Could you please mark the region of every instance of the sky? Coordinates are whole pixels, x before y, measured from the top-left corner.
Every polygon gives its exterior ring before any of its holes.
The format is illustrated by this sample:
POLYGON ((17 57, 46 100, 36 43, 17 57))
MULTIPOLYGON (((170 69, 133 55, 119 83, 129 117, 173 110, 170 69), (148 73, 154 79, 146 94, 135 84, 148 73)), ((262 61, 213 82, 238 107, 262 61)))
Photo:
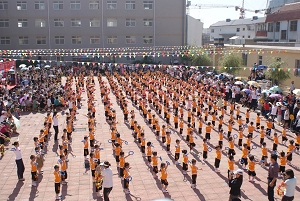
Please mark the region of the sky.
MULTIPOLYGON (((204 28, 207 28, 212 24, 218 21, 226 20, 227 18, 234 19, 238 19, 239 17, 239 11, 235 11, 235 8, 229 7, 231 8, 214 8, 190 9, 190 15, 195 18, 200 19, 204 24, 204 28)), ((192 5, 199 4, 203 4, 205 5, 210 4, 217 5, 224 5, 241 6, 242 4, 242 0, 190 0, 192 1, 192 5)), ((267 4, 267 0, 245 0, 245 9, 253 10, 264 9, 265 9, 267 4)), ((246 18, 252 18, 252 16, 257 16, 261 17, 264 16, 263 11, 262 14, 246 11, 246 18)))

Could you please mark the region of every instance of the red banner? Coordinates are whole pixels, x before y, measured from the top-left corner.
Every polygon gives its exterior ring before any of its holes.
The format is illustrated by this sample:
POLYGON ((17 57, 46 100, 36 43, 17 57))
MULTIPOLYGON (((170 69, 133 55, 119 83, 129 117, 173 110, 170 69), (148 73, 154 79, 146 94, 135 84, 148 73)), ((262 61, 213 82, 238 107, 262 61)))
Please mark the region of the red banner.
POLYGON ((12 68, 10 67, 14 67, 14 70, 16 68, 14 59, 13 61, 10 61, 0 62, 0 71, 4 70, 4 72, 6 72, 12 68))

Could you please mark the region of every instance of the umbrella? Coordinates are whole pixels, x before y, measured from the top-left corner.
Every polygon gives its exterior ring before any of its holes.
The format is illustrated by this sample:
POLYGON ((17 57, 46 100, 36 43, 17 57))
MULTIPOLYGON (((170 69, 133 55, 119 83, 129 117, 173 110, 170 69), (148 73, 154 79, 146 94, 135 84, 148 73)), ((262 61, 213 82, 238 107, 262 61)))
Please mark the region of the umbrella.
POLYGON ((179 66, 173 66, 173 68, 179 68, 179 66))
POLYGON ((282 92, 282 91, 278 86, 274 86, 269 89, 269 90, 273 92, 282 92))
POLYGON ((255 81, 248 81, 247 83, 250 85, 256 86, 256 87, 260 85, 255 81))
POLYGON ((192 69, 196 69, 196 67, 194 66, 189 67, 192 69))
POLYGON ((51 68, 51 66, 49 65, 45 65, 44 68, 51 68))
POLYGON ((269 90, 263 90, 262 93, 267 93, 265 94, 273 93, 269 90))
POLYGON ((27 66, 24 64, 20 64, 19 67, 22 68, 27 66))
POLYGON ((16 71, 13 69, 8 70, 9 73, 14 73, 16 71))
POLYGON ((26 67, 22 67, 21 70, 22 71, 26 71, 30 69, 26 67))
POLYGON ((283 97, 279 94, 273 94, 268 97, 273 98, 281 99, 283 97))
POLYGON ((243 89, 242 91, 248 94, 250 94, 251 90, 250 92, 250 89, 243 89))
POLYGON ((257 68, 257 70, 260 70, 267 69, 267 66, 261 65, 260 64, 257 68))
POLYGON ((240 80, 238 81, 242 80, 242 77, 236 77, 233 79, 238 80, 240 80))
POLYGON ((243 85, 244 83, 241 81, 237 81, 233 84, 239 85, 243 85))
POLYGON ((40 70, 40 67, 35 67, 34 70, 40 70))
POLYGON ((300 95, 300 89, 297 89, 293 90, 293 93, 296 95, 300 95))

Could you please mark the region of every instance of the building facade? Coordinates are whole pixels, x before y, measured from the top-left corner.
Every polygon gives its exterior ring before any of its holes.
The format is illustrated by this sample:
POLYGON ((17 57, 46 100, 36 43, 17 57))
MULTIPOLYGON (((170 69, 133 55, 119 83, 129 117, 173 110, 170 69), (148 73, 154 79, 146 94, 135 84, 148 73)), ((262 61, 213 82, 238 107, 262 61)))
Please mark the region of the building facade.
POLYGON ((196 19, 188 15, 187 16, 187 45, 190 46, 196 46, 201 47, 202 45, 202 40, 203 24, 200 19, 196 19))
POLYGON ((298 3, 286 4, 274 13, 267 15, 266 19, 267 27, 267 32, 268 30, 267 36, 269 41, 277 42, 294 43, 299 43, 300 41, 300 2, 298 3))
POLYGON ((286 4, 294 3, 299 2, 300 2, 300 0, 271 0, 269 3, 269 4, 268 8, 270 9, 269 12, 272 13, 276 11, 286 4))
MULTIPOLYGON (((231 38, 236 36, 240 39, 249 39, 253 40, 257 38, 257 31, 262 30, 263 32, 265 25, 265 17, 259 17, 261 18, 254 17, 253 18, 241 19, 234 19, 236 20, 227 19, 223 21, 220 21, 214 24, 213 24, 209 27, 210 31, 210 40, 212 41, 217 38, 224 38, 224 43, 229 43, 231 38)), ((264 35, 260 36, 258 37, 264 37, 262 36, 264 35)), ((266 33, 265 36, 266 38, 266 33)))
POLYGON ((144 47, 169 46, 181 46, 186 44, 186 4, 185 0, 0 0, 0 49, 20 50, 27 49, 69 49, 92 48, 144 47))

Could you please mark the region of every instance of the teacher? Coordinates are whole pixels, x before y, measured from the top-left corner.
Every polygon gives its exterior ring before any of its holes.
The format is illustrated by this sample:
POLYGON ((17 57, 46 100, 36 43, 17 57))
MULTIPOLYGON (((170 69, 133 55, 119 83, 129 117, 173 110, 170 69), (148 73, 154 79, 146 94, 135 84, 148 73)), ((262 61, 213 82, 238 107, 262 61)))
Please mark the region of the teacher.
POLYGON ((23 164, 21 149, 19 147, 19 141, 18 143, 17 141, 13 143, 13 147, 14 146, 11 150, 15 153, 15 159, 17 167, 17 173, 19 181, 25 181, 24 177, 23 176, 25 169, 24 162, 23 164))
POLYGON ((243 170, 239 169, 234 172, 234 173, 229 175, 229 184, 230 190, 229 195, 230 193, 229 201, 231 201, 240 200, 241 194, 241 188, 243 181, 243 170), (232 177, 235 175, 235 178, 232 177))
POLYGON ((287 169, 284 174, 284 182, 283 187, 285 187, 284 194, 283 198, 282 196, 282 201, 293 201, 294 199, 294 194, 296 186, 296 178, 294 177, 294 173, 292 169, 287 169))
POLYGON ((103 164, 104 168, 104 169, 102 173, 103 182, 102 187, 103 187, 103 191, 104 201, 109 201, 109 195, 112 190, 113 186, 113 175, 111 167, 110 169, 111 164, 107 161, 104 162, 99 164, 102 166, 103 164))
POLYGON ((268 200, 270 201, 274 201, 274 188, 276 185, 277 177, 278 179, 279 166, 277 162, 277 156, 276 154, 272 154, 271 157, 271 163, 267 164, 268 167, 269 165, 268 176, 268 187, 267 191, 268 195, 268 200))

